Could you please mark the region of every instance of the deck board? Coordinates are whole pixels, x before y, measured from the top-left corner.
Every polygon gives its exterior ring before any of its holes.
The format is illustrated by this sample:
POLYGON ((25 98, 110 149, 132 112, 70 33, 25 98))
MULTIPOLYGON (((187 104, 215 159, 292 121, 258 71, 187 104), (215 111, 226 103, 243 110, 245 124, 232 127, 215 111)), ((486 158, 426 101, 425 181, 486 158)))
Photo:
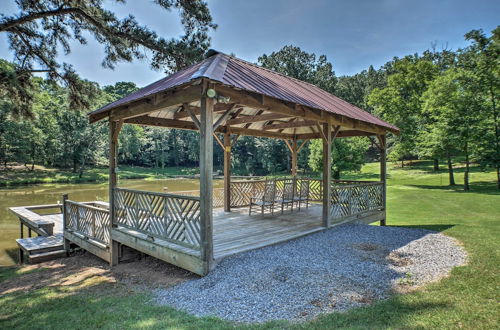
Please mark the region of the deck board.
POLYGON ((249 217, 247 208, 236 209, 231 212, 224 212, 219 210, 214 212, 214 257, 217 261, 227 256, 254 249, 283 242, 315 232, 323 229, 321 221, 321 206, 312 204, 308 209, 302 208, 301 211, 295 210, 292 213, 289 209, 282 214, 280 210, 274 213, 274 215, 266 214, 263 216, 259 213, 254 213, 249 217))

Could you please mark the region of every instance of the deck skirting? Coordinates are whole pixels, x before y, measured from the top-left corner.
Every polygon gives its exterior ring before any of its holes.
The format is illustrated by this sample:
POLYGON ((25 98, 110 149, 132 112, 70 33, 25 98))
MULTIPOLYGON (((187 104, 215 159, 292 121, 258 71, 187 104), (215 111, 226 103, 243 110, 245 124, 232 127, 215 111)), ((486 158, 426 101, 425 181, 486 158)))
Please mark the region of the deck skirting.
POLYGON ((123 227, 111 228, 111 239, 114 241, 164 261, 202 276, 206 274, 204 270, 204 263, 201 259, 199 251, 194 250, 181 246, 176 245, 175 248, 172 243, 162 240, 156 239, 152 240, 143 234, 123 227))
POLYGON ((87 239, 85 236, 66 230, 64 232, 64 238, 77 245, 81 248, 87 251, 108 262, 110 262, 111 258, 111 254, 109 248, 101 243, 95 241, 91 239, 87 239))

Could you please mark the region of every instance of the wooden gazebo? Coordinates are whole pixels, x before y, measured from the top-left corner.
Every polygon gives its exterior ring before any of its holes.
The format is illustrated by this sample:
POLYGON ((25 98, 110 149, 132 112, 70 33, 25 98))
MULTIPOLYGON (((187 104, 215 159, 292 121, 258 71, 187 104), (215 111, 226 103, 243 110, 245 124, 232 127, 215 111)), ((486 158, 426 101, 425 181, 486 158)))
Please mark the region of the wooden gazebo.
POLYGON ((93 213, 83 205, 69 201, 65 205, 65 239, 85 247, 81 235, 86 236, 86 242, 96 240, 102 245, 100 255, 115 265, 119 259, 119 244, 125 245, 202 275, 207 274, 223 256, 296 237, 346 221, 379 222, 385 225, 385 185, 386 177, 385 136, 387 132, 399 132, 396 127, 310 84, 288 77, 216 51, 210 51, 205 60, 145 87, 123 98, 89 114, 90 121, 109 120, 110 135, 109 188, 110 204, 108 216, 100 215, 104 232, 99 240, 74 221, 84 221, 81 214, 93 213), (253 190, 259 181, 231 182, 231 146, 240 135, 280 139, 285 141, 292 154, 292 177, 297 176, 297 155, 303 145, 311 139, 323 139, 323 174, 321 180, 311 180, 311 200, 314 205, 299 216, 288 215, 286 219, 277 220, 267 215, 268 227, 263 226, 265 220, 238 212, 238 208, 248 205, 250 186, 253 190), (200 131, 200 196, 191 196, 129 190, 117 187, 116 171, 118 134, 124 123, 200 131), (333 139, 354 136, 367 136, 381 149, 380 182, 339 182, 331 179, 331 144, 333 139), (217 212, 214 224, 213 195, 213 151, 214 139, 224 148, 224 179, 223 200, 224 211, 217 212), (261 231, 238 236, 248 228, 255 230, 259 226, 263 227, 261 231), (268 237, 250 244, 250 235, 268 237), (314 217, 320 221, 305 227, 301 225, 314 217), (271 230, 281 224, 279 235, 271 230))

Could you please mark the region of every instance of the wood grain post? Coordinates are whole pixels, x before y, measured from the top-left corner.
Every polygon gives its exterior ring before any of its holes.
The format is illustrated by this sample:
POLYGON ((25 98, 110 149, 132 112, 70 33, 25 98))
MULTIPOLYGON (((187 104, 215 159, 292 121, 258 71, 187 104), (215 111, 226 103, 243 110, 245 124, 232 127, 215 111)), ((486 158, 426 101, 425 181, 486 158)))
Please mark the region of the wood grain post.
POLYGON ((292 148, 291 152, 292 160, 292 170, 291 168, 292 176, 295 178, 297 176, 298 162, 298 152, 297 139, 295 138, 293 138, 292 143, 292 148))
MULTIPOLYGON (((63 237, 66 230, 68 222, 67 215, 66 202, 68 199, 68 194, 63 194, 62 197, 62 221, 63 233, 63 237)), ((65 238, 63 238, 63 247, 66 252, 67 255, 69 255, 70 249, 70 241, 65 238)))
MULTIPOLYGON (((214 99, 206 97, 206 88, 203 88, 201 99, 200 128, 200 206, 201 228, 201 255, 203 263, 203 272, 206 276, 211 269, 213 262, 213 217, 212 213, 213 187, 213 115, 214 99)), ((206 85, 204 87, 210 87, 206 85)))
POLYGON ((331 146, 331 123, 323 123, 323 162, 322 199, 323 203, 322 218, 322 223, 325 228, 330 227, 331 223, 330 215, 331 199, 331 146))
POLYGON ((386 161, 386 136, 384 135, 379 135, 380 151, 380 180, 383 184, 383 190, 382 194, 383 202, 383 207, 384 217, 380 222, 381 227, 386 225, 386 190, 387 192, 386 185, 387 174, 386 161))
MULTIPOLYGON (((109 207, 111 228, 115 221, 114 193, 114 189, 117 185, 117 176, 116 172, 117 166, 118 138, 118 137, 123 121, 116 121, 110 120, 109 123, 109 207)), ((110 250, 110 266, 118 265, 118 260, 119 252, 118 243, 116 243, 110 238, 109 246, 110 250)))
POLYGON ((230 195, 231 191, 230 187, 231 183, 231 139, 230 132, 227 130, 224 134, 224 192, 224 212, 230 212, 231 208, 231 197, 230 195))

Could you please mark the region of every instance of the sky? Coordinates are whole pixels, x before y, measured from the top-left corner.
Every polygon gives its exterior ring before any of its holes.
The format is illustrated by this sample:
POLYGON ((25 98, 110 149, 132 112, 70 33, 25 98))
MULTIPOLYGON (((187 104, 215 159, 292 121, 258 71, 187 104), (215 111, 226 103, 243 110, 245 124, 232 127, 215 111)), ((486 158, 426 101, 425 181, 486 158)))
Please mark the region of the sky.
MULTIPOLYGON (((500 24, 500 1, 480 0, 417 0, 250 0, 207 0, 214 21, 219 27, 210 33, 212 40, 211 48, 230 54, 254 63, 260 55, 277 51, 286 45, 298 46, 304 51, 326 56, 333 65, 336 76, 356 74, 372 65, 377 68, 393 58, 424 51, 435 45, 438 50, 444 47, 452 50, 469 45, 462 36, 468 31, 481 28, 488 33, 500 24)), ((97 42, 89 39, 88 45, 73 44, 72 54, 60 57, 61 61, 71 63, 82 77, 106 86, 121 81, 133 81, 139 86, 144 86, 165 76, 162 72, 152 70, 146 60, 119 64, 115 70, 102 69, 103 49, 97 42)), ((134 15, 141 24, 146 25, 167 39, 181 35, 182 29, 177 11, 167 12, 147 0, 129 0, 125 5, 105 0, 105 6, 115 11, 118 16, 134 15)), ((5 36, 0 34, 0 57, 8 60, 12 59, 5 36)), ((0 0, 0 13, 9 14, 17 12, 15 7, 9 0, 0 0)))

